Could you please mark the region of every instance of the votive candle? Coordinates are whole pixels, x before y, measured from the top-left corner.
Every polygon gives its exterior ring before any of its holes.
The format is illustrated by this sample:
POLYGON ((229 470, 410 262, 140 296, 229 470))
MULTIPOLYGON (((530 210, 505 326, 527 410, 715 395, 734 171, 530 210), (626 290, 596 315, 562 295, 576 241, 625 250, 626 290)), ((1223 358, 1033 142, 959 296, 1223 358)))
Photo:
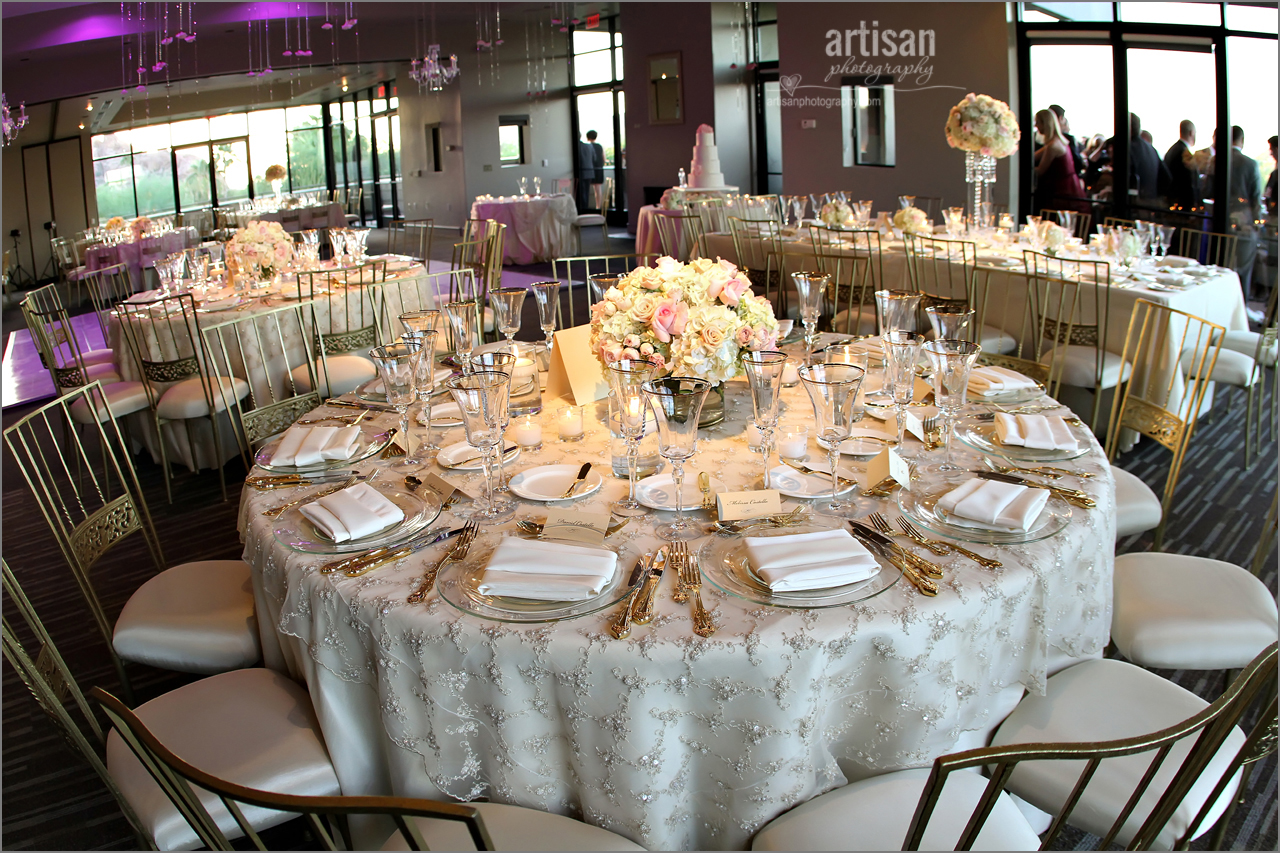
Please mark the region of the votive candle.
POLYGON ((558 419, 558 430, 561 441, 580 441, 584 436, 583 413, 582 407, 576 406, 568 406, 561 410, 558 419))
POLYGON ((799 459, 807 455, 808 428, 804 425, 785 425, 779 431, 779 437, 777 443, 777 451, 779 456, 783 458, 799 459))
POLYGON ((799 381, 798 369, 794 360, 789 360, 783 365, 782 380, 783 387, 794 387, 799 381))
POLYGON ((538 416, 532 415, 525 415, 516 421, 513 428, 513 438, 519 446, 527 450, 536 450, 542 446, 542 427, 538 416))

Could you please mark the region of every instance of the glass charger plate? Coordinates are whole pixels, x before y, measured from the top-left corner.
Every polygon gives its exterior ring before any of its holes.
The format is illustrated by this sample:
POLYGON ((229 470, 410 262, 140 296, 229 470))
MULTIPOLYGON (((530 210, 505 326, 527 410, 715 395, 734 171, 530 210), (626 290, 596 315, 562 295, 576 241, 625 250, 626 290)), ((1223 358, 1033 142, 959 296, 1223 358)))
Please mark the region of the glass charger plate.
POLYGON ((381 377, 376 377, 358 387, 354 393, 357 398, 368 402, 387 403, 387 398, 381 377))
POLYGON ((439 496, 427 490, 420 494, 383 486, 377 490, 402 510, 406 518, 397 525, 366 537, 341 543, 333 542, 302 514, 300 507, 289 510, 281 516, 273 531, 277 541, 295 551, 314 554, 339 554, 359 552, 399 542, 424 529, 438 517, 441 511, 439 496))
POLYGON ((1045 386, 1041 382, 1036 382, 1036 388, 1024 388, 1001 392, 987 396, 969 395, 969 401, 980 404, 1011 405, 1025 403, 1040 399, 1046 392, 1045 386))
POLYGON ((1034 462, 1044 462, 1063 461, 1077 458, 1086 454, 1089 449, 1088 439, 1082 436, 1079 428, 1069 426, 1077 440, 1077 447, 1076 451, 1035 449, 1017 446, 1011 446, 1000 443, 996 434, 994 421, 983 420, 970 416, 959 419, 956 424, 956 434, 963 443, 985 454, 1001 456, 1011 460, 1034 462))
POLYGON ((276 466, 271 465, 270 461, 280 443, 279 439, 264 445, 255 456, 254 463, 265 471, 273 473, 314 473, 336 468, 345 468, 370 457, 384 449, 389 441, 387 433, 383 432, 372 435, 362 432, 356 451, 350 458, 341 460, 329 460, 316 465, 301 467, 280 465, 276 466))
POLYGON ((959 485, 955 482, 938 482, 933 484, 914 484, 911 490, 897 490, 897 501, 900 511, 911 520, 931 532, 957 540, 985 544, 1018 544, 1037 541, 1054 536, 1067 526, 1072 516, 1072 510, 1062 498, 1052 494, 1038 518, 1027 532, 1010 532, 990 531, 956 523, 948 519, 944 513, 936 508, 936 501, 959 485))
MULTIPOLYGON (((597 596, 583 601, 544 601, 504 596, 483 595, 477 590, 482 574, 501 537, 483 537, 474 543, 467 556, 461 562, 448 564, 437 577, 436 588, 441 597, 457 610, 486 620, 511 623, 536 623, 557 622, 595 613, 618 604, 631 594, 633 587, 628 584, 633 567, 620 557, 613 578, 597 596)), ((617 552, 617 548, 606 544, 601 548, 617 552)), ((581 542, 564 542, 581 547, 581 542)))
POLYGON ((753 572, 746 555, 745 538, 749 536, 786 536, 837 528, 815 522, 786 528, 761 527, 726 537, 714 536, 704 544, 699 553, 699 566, 704 577, 717 588, 733 596, 766 606, 801 609, 817 609, 843 606, 874 597, 895 585, 901 576, 901 570, 876 557, 882 569, 874 576, 856 583, 827 588, 801 591, 774 592, 753 572))

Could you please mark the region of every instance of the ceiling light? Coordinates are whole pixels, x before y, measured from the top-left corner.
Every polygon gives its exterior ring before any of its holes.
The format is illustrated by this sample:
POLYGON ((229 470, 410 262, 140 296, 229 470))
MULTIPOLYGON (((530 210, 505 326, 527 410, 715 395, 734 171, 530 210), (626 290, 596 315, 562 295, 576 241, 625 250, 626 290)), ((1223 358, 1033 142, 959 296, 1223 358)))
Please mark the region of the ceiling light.
POLYGON ((79 129, 83 130, 84 128, 85 130, 85 125, 83 121, 82 120, 79 124, 79 129))
POLYGON ((93 109, 93 105, 91 100, 87 102, 86 107, 86 111, 90 111, 90 113, 93 109))

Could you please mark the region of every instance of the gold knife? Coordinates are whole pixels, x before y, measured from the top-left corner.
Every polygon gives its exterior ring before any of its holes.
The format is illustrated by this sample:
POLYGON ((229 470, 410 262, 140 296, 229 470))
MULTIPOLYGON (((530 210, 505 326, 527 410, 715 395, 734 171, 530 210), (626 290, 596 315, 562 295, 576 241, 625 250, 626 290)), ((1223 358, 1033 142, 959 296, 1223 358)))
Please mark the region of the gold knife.
POLYGON ((867 532, 865 528, 860 528, 855 526, 853 530, 854 535, 868 547, 902 571, 904 576, 915 586, 921 594, 931 597, 938 595, 938 587, 933 581, 918 574, 905 558, 908 552, 894 544, 887 546, 868 537, 861 535, 867 532))
POLYGON ((567 499, 571 498, 574 492, 578 487, 587 477, 592 467, 592 463, 588 462, 582 465, 575 479, 560 497, 560 499, 567 499))
POLYGON ((855 534, 861 534, 860 538, 867 539, 877 542, 886 548, 899 550, 910 565, 921 574, 929 578, 941 579, 945 576, 938 566, 915 553, 902 548, 886 536, 858 522, 850 521, 850 525, 854 530, 855 534))
POLYGON ((650 565, 649 575, 646 579, 639 596, 635 602, 632 611, 632 619, 637 624, 648 624, 654 618, 654 608, 656 593, 668 556, 668 548, 665 546, 658 551, 650 565))
POLYGON ((1080 490, 1066 488, 1054 485, 1037 483, 1017 476, 987 471, 977 471, 976 474, 981 478, 995 481, 1022 485, 1027 487, 1045 489, 1061 497, 1071 503, 1084 508, 1096 508, 1096 501, 1086 493, 1080 490))
POLYGON ((624 606, 615 618, 610 627, 610 633, 617 639, 625 639, 630 633, 633 608, 644 586, 639 582, 645 574, 650 563, 654 558, 652 554, 648 556, 642 556, 633 572, 629 582, 632 591, 625 601, 624 606))

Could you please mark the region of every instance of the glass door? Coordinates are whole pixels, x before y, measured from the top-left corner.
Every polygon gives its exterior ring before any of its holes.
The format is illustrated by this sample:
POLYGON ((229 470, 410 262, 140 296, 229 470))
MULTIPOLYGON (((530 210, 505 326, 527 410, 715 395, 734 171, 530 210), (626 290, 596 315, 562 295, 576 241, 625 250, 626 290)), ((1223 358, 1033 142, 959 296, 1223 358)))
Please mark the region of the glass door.
MULTIPOLYGON (((604 155, 603 177, 615 185, 614 196, 614 204, 617 200, 616 179, 617 166, 621 148, 615 136, 615 127, 616 117, 614 92, 609 90, 584 94, 580 94, 575 97, 578 125, 585 141, 589 132, 595 131, 597 137, 594 141, 603 147, 604 155)), ((592 209, 596 208, 595 196, 592 196, 592 209)))
POLYGON ((781 194, 783 187, 782 148, 781 90, 778 71, 773 70, 757 72, 755 97, 756 111, 756 187, 761 194, 781 194))
POLYGON ((247 137, 242 139, 225 140, 212 143, 216 199, 219 205, 251 198, 250 169, 247 137))
POLYGON ((174 164, 177 178, 179 209, 189 211, 210 207, 212 203, 210 172, 210 145, 207 142, 174 149, 174 164))

